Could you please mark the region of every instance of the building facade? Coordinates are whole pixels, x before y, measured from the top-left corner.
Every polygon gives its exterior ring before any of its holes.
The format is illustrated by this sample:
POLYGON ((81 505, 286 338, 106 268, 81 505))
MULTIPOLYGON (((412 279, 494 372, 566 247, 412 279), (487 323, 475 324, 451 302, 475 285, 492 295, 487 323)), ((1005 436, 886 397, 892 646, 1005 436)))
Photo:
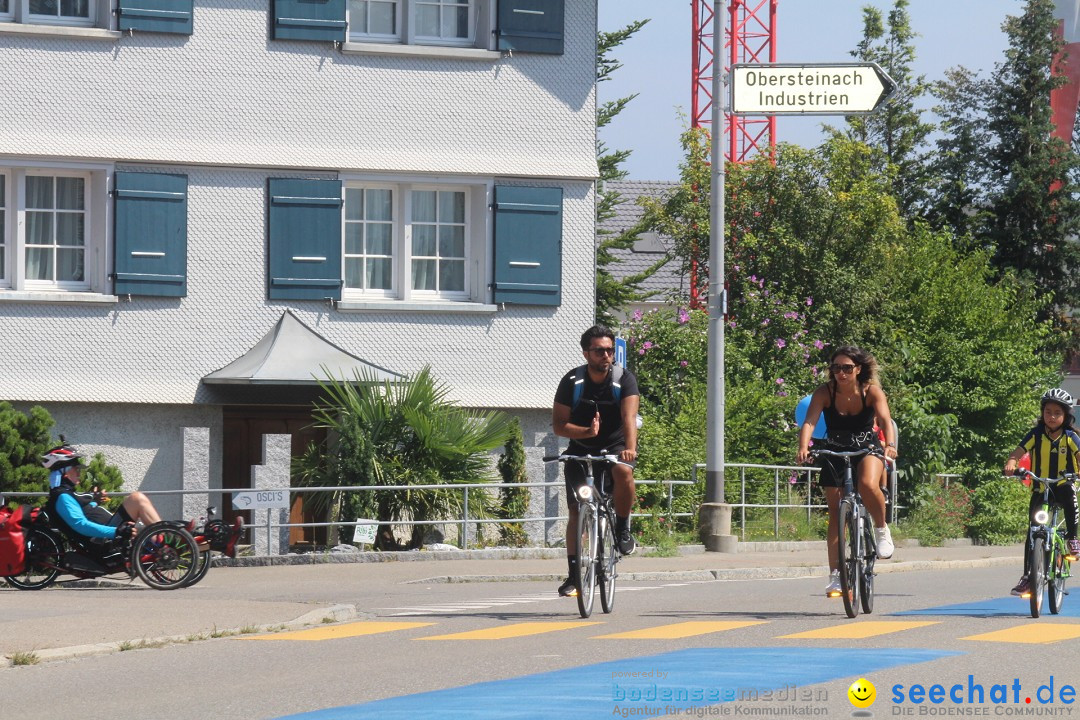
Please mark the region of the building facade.
POLYGON ((203 379, 247 354, 287 312, 338 349, 395 373, 412 373, 429 364, 462 406, 508 409, 521 416, 535 480, 554 474, 538 458, 556 447, 548 417, 559 375, 581 361, 576 339, 593 318, 596 0, 350 0, 0 0, 0 49, 7 75, 0 120, 0 399, 48 408, 67 440, 120 466, 129 487, 167 489, 179 487, 186 428, 209 428, 209 486, 248 487, 263 433, 294 432, 294 450, 304 446, 316 366, 289 382, 214 384, 203 379))

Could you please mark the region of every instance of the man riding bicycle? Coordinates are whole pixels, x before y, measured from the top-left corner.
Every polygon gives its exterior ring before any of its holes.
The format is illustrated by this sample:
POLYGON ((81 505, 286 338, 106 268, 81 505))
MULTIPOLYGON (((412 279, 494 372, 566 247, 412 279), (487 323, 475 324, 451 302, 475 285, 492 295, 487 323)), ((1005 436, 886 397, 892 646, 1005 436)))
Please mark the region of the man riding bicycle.
POLYGON ((139 491, 127 496, 116 513, 108 517, 109 513, 95 504, 91 498, 79 495, 75 491, 82 478, 82 456, 71 446, 64 445, 52 449, 42 456, 42 465, 52 472, 50 482, 51 488, 46 507, 49 517, 63 529, 77 536, 93 539, 111 540, 117 538, 131 538, 135 531, 135 524, 139 522, 149 525, 161 521, 160 516, 148 497, 139 491))
MULTIPOLYGON (((596 325, 582 333, 580 343, 586 364, 569 372, 559 383, 553 406, 552 422, 554 434, 571 440, 565 452, 571 455, 616 454, 622 462, 632 464, 637 458, 637 422, 639 403, 639 393, 636 377, 626 369, 616 373, 613 368, 615 335, 608 327, 596 325)), ((614 502, 616 517, 616 537, 621 554, 630 555, 636 548, 636 542, 630 533, 629 518, 636 497, 632 466, 617 465, 611 468, 614 481, 614 502)), ((559 595, 572 596, 576 593, 574 579, 577 575, 577 551, 574 530, 577 525, 577 507, 574 489, 584 481, 585 471, 579 462, 566 462, 565 469, 569 516, 566 532, 566 544, 569 575, 559 588, 559 595)))

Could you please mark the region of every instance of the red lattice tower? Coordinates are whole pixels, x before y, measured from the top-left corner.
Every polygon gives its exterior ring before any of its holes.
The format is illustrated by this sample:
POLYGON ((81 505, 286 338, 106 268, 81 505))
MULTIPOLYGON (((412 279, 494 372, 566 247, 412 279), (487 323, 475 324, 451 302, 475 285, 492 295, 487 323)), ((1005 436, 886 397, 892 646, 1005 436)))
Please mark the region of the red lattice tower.
MULTIPOLYGON (((725 30, 723 62, 719 71, 726 72, 733 64, 776 62, 776 14, 779 0, 727 0, 729 15, 725 30)), ((713 76, 716 66, 713 49, 714 4, 712 0, 692 0, 692 82, 691 127, 708 128, 711 124, 713 104, 713 76)), ((775 117, 751 117, 726 114, 724 146, 726 160, 740 164, 762 149, 771 149, 775 143, 775 117)), ((700 307, 697 277, 697 259, 691 259, 690 300, 691 307, 700 307)))

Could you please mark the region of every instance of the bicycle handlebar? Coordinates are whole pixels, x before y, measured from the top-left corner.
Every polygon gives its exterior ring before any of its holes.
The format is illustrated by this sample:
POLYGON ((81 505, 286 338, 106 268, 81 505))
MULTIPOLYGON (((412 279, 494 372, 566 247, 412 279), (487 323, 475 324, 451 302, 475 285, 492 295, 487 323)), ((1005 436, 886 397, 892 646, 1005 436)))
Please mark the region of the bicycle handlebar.
POLYGON ((818 449, 813 449, 809 450, 809 454, 813 456, 820 455, 828 455, 838 457, 857 457, 865 455, 870 452, 870 448, 862 448, 850 451, 836 451, 823 448, 818 449))
POLYGON ((1078 475, 1074 473, 1067 473, 1056 479, 1044 478, 1038 476, 1029 470, 1022 468, 1017 468, 1013 473, 1013 477, 1027 478, 1031 480, 1045 485, 1050 484, 1059 484, 1063 483, 1072 484, 1076 483, 1078 475))
POLYGON ((564 453, 556 456, 545 456, 542 462, 552 462, 557 461, 561 462, 574 461, 592 461, 605 462, 614 465, 622 465, 633 468, 634 466, 619 460, 618 456, 613 454, 601 455, 596 456, 592 455, 573 455, 564 453))

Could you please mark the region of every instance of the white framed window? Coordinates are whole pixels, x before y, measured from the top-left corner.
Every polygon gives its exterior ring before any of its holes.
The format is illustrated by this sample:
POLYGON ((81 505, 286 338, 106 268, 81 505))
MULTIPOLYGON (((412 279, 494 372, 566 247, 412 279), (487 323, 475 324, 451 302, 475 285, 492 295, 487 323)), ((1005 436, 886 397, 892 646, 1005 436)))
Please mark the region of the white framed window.
POLYGON ((467 222, 467 194, 465 190, 437 188, 416 188, 411 191, 411 248, 410 267, 411 289, 417 295, 431 295, 464 299, 468 292, 465 269, 468 261, 466 244, 467 222))
POLYGON ((494 26, 493 14, 496 0, 349 0, 348 34, 351 41, 358 42, 374 42, 488 48, 490 31, 494 26))
POLYGON ((343 300, 390 299, 435 302, 482 301, 484 286, 480 279, 487 261, 488 229, 483 209, 489 194, 484 184, 347 180, 344 187, 343 258, 343 300))
POLYGON ((107 170, 87 167, 21 167, 3 164, 0 159, 0 289, 11 291, 40 292, 101 292, 107 283, 106 273, 107 261, 106 236, 107 170))
POLYGON ((39 174, 35 172, 25 175, 24 206, 24 265, 27 288, 42 287, 82 290, 88 289, 85 264, 87 236, 89 177, 85 174, 39 174))
POLYGON ((344 256, 343 261, 344 287, 346 293, 380 297, 394 297, 398 290, 396 266, 398 257, 394 250, 399 232, 395 210, 395 188, 388 186, 364 185, 345 188, 344 256))

